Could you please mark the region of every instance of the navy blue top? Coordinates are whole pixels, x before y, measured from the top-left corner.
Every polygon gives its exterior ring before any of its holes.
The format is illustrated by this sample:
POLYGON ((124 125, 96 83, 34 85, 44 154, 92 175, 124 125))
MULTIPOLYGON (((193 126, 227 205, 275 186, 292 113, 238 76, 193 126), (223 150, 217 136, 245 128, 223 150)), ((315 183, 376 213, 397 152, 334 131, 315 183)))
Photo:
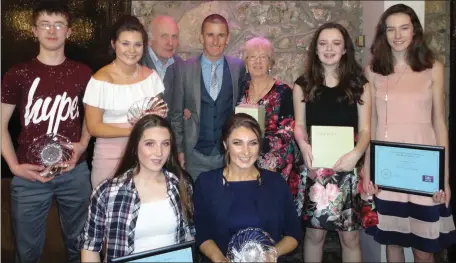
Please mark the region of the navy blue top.
POLYGON ((235 235, 239 231, 246 228, 251 227, 256 227, 261 228, 260 223, 260 219, 256 202, 255 198, 258 193, 258 182, 255 180, 251 181, 228 182, 233 193, 233 199, 230 210, 229 224, 230 236, 235 235))
POLYGON ((268 232, 275 242, 279 242, 284 236, 289 236, 294 238, 300 243, 302 234, 298 218, 289 188, 282 176, 278 173, 265 170, 260 170, 261 178, 261 186, 256 180, 252 185, 246 184, 245 188, 255 187, 254 193, 241 193, 237 190, 245 186, 237 186, 237 182, 231 182, 223 183, 223 168, 219 168, 208 172, 201 173, 196 180, 193 199, 195 212, 194 213, 194 219, 196 231, 196 245, 198 247, 207 240, 213 240, 217 245, 223 254, 226 255, 228 244, 233 232, 231 227, 235 225, 244 228, 248 225, 241 223, 254 223, 253 227, 259 227, 268 232), (254 212, 249 215, 239 215, 239 209, 251 208, 255 207, 259 220, 256 225, 254 212), (237 204, 241 197, 250 198, 245 200, 245 206, 233 210, 233 203, 237 204), (240 219, 233 219, 238 216, 240 219))

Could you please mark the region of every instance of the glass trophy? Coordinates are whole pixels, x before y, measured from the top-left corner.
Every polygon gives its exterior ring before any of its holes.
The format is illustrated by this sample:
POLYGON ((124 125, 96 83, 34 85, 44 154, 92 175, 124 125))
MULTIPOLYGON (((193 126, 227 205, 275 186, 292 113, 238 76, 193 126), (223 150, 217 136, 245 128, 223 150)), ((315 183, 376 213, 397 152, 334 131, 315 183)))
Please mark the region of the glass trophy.
POLYGON ((143 99, 135 102, 130 108, 127 113, 128 122, 133 125, 140 119, 145 115, 154 114, 163 118, 167 118, 168 108, 167 103, 162 99, 158 97, 147 97, 143 99))
POLYGON ((274 246, 275 243, 268 233, 258 228, 248 228, 241 230, 231 238, 231 240, 228 245, 227 255, 226 258, 231 262, 277 262, 277 252, 274 246))
POLYGON ((42 165, 46 168, 39 174, 44 177, 48 177, 60 174, 65 167, 63 163, 70 160, 72 156, 73 152, 73 146, 70 140, 63 136, 57 134, 49 133, 36 138, 34 140, 29 149, 27 153, 27 158, 31 164, 35 164, 42 165))

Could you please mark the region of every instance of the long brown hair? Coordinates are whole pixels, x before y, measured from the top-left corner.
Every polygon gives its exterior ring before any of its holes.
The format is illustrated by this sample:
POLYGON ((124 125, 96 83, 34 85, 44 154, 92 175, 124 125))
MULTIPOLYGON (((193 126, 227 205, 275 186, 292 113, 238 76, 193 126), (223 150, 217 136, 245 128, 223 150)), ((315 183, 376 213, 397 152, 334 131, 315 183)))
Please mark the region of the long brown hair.
POLYGON ((145 116, 138 121, 133 128, 129 137, 123 156, 120 161, 117 169, 113 177, 119 177, 132 168, 136 166, 138 173, 140 170, 138 155, 138 150, 139 142, 146 130, 152 128, 157 127, 166 128, 170 134, 170 141, 171 149, 169 157, 163 167, 166 170, 174 174, 178 177, 179 181, 178 187, 184 213, 188 220, 192 220, 193 212, 191 202, 191 198, 189 194, 188 187, 189 184, 186 180, 186 178, 177 158, 177 147, 175 137, 170 125, 164 118, 152 114, 145 116))
POLYGON ((387 28, 386 21, 389 16, 394 14, 401 13, 405 14, 409 16, 413 27, 413 39, 407 49, 406 56, 406 63, 416 72, 420 72, 426 69, 432 68, 435 60, 435 56, 424 40, 423 33, 423 29, 418 17, 413 9, 406 5, 402 4, 397 4, 388 8, 382 15, 377 26, 374 40, 370 49, 372 55, 372 59, 370 65, 372 71, 385 76, 394 73, 394 59, 391 48, 388 42, 386 34, 387 28))
POLYGON ((324 68, 317 54, 317 46, 319 37, 321 32, 326 29, 336 29, 342 34, 344 41, 345 53, 341 58, 337 70, 338 78, 339 82, 338 86, 345 91, 345 96, 338 100, 348 99, 349 103, 355 103, 363 104, 361 97, 364 90, 364 86, 368 81, 364 76, 362 68, 355 59, 355 52, 353 43, 347 30, 342 25, 335 23, 325 23, 317 29, 312 39, 308 53, 308 62, 305 73, 298 78, 295 82, 297 84, 303 89, 304 96, 303 101, 311 101, 318 96, 321 87, 324 83, 324 68))

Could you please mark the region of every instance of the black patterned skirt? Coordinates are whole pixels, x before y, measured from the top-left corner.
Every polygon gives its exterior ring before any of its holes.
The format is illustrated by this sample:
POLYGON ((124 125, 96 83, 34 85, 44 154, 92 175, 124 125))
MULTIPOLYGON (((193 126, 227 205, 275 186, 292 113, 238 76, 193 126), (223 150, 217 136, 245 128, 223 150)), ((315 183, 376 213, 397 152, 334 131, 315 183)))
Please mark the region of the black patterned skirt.
POLYGON ((361 182, 358 168, 351 172, 335 172, 331 169, 321 168, 319 169, 310 171, 305 168, 304 174, 306 179, 305 196, 302 215, 304 224, 307 227, 327 230, 332 231, 353 231, 363 229, 362 212, 365 202, 361 199, 360 190, 360 186, 361 182))

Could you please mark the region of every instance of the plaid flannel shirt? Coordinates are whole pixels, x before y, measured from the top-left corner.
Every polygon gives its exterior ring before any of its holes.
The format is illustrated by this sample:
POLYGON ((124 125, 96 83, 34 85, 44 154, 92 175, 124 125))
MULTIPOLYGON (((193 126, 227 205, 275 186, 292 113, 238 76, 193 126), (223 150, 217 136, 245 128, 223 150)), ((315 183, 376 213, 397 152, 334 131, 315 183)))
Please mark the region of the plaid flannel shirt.
MULTIPOLYGON (((84 229, 79 238, 79 245, 81 249, 99 252, 105 245, 105 262, 113 258, 124 256, 133 253, 134 247, 135 227, 139 213, 140 205, 140 199, 132 177, 133 169, 131 169, 121 176, 104 182, 97 187, 92 193, 87 220, 84 229)), ((167 187, 167 194, 176 215, 177 221, 177 228, 175 234, 175 242, 179 243, 192 240, 195 232, 193 225, 189 225, 184 217, 178 188, 179 180, 174 174, 164 171, 167 187)))

